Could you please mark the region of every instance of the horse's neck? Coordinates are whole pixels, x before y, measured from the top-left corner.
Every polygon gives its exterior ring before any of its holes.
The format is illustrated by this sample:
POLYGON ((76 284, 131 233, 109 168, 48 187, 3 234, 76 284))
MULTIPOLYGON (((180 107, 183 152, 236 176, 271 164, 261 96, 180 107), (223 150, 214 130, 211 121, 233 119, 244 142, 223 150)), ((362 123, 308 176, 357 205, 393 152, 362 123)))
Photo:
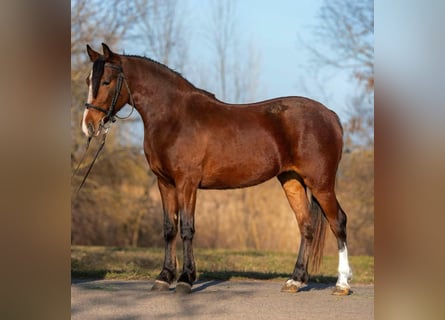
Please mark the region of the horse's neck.
POLYGON ((145 128, 155 124, 159 121, 163 123, 168 122, 170 116, 174 119, 177 109, 185 107, 183 101, 189 101, 192 97, 200 100, 201 104, 211 105, 220 103, 213 94, 196 88, 186 80, 167 68, 154 62, 133 60, 139 58, 132 58, 124 62, 129 68, 128 76, 131 82, 130 89, 135 99, 135 107, 143 119, 145 128), (207 101, 203 103, 202 99, 207 101))
POLYGON ((174 84, 174 77, 168 74, 168 70, 159 70, 160 66, 151 65, 151 62, 140 61, 134 61, 128 58, 127 67, 129 70, 126 75, 129 80, 131 94, 133 95, 135 103, 135 107, 145 123, 153 120, 157 114, 168 114, 168 109, 174 107, 171 103, 180 92, 174 84))

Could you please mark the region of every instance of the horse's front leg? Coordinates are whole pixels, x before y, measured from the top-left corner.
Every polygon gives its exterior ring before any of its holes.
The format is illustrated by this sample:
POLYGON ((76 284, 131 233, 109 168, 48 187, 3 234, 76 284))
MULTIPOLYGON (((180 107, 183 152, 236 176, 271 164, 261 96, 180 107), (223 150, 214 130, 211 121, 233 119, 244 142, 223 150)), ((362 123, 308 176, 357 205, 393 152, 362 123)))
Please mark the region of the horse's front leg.
POLYGON ((193 283, 196 279, 196 271, 192 245, 193 237, 195 232, 194 223, 194 214, 196 201, 197 185, 189 182, 178 184, 178 199, 180 218, 180 231, 183 244, 183 253, 184 259, 183 270, 178 280, 176 288, 176 292, 181 293, 190 293, 193 283))
POLYGON ((168 184, 158 179, 158 185, 160 192, 163 206, 164 218, 164 228, 165 250, 165 255, 163 268, 151 290, 154 291, 168 291, 171 283, 176 280, 177 273, 176 271, 177 267, 176 262, 176 238, 178 230, 178 204, 177 195, 175 187, 168 184))

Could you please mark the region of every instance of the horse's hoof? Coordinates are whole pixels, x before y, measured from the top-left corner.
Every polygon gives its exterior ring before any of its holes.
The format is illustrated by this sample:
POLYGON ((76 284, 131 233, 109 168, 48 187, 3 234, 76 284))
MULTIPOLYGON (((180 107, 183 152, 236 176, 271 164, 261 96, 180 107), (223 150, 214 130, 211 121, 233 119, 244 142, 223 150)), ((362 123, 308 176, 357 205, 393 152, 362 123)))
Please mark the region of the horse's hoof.
POLYGON ((190 294, 192 286, 189 284, 185 282, 178 282, 176 286, 175 292, 179 294, 190 294))
POLYGON ((295 293, 298 292, 299 289, 305 286, 305 284, 299 281, 296 281, 291 279, 287 281, 286 282, 283 286, 282 285, 281 292, 291 293, 295 293))
POLYGON ((341 296, 346 296, 351 294, 351 290, 348 288, 344 288, 336 286, 336 287, 332 293, 332 295, 341 296))
POLYGON ((159 280, 155 280, 155 282, 151 289, 151 291, 168 291, 170 286, 171 285, 167 282, 159 280))

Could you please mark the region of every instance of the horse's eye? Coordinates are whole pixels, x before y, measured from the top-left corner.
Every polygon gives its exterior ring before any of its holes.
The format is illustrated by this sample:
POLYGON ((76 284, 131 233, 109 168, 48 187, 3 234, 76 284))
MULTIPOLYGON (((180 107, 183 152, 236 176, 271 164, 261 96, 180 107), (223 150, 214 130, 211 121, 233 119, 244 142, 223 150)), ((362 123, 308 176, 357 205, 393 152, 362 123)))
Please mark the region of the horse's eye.
POLYGON ((104 86, 106 86, 110 84, 110 81, 103 81, 102 84, 104 86))

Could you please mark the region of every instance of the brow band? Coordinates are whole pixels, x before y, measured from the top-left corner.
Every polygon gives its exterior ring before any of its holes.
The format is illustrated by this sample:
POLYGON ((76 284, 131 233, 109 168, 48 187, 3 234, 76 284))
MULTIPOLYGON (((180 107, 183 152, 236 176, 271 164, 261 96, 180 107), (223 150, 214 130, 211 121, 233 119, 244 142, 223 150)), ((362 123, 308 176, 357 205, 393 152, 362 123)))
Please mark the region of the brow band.
POLYGON ((114 64, 106 62, 105 65, 107 67, 109 67, 119 71, 122 71, 122 67, 119 65, 114 64))

